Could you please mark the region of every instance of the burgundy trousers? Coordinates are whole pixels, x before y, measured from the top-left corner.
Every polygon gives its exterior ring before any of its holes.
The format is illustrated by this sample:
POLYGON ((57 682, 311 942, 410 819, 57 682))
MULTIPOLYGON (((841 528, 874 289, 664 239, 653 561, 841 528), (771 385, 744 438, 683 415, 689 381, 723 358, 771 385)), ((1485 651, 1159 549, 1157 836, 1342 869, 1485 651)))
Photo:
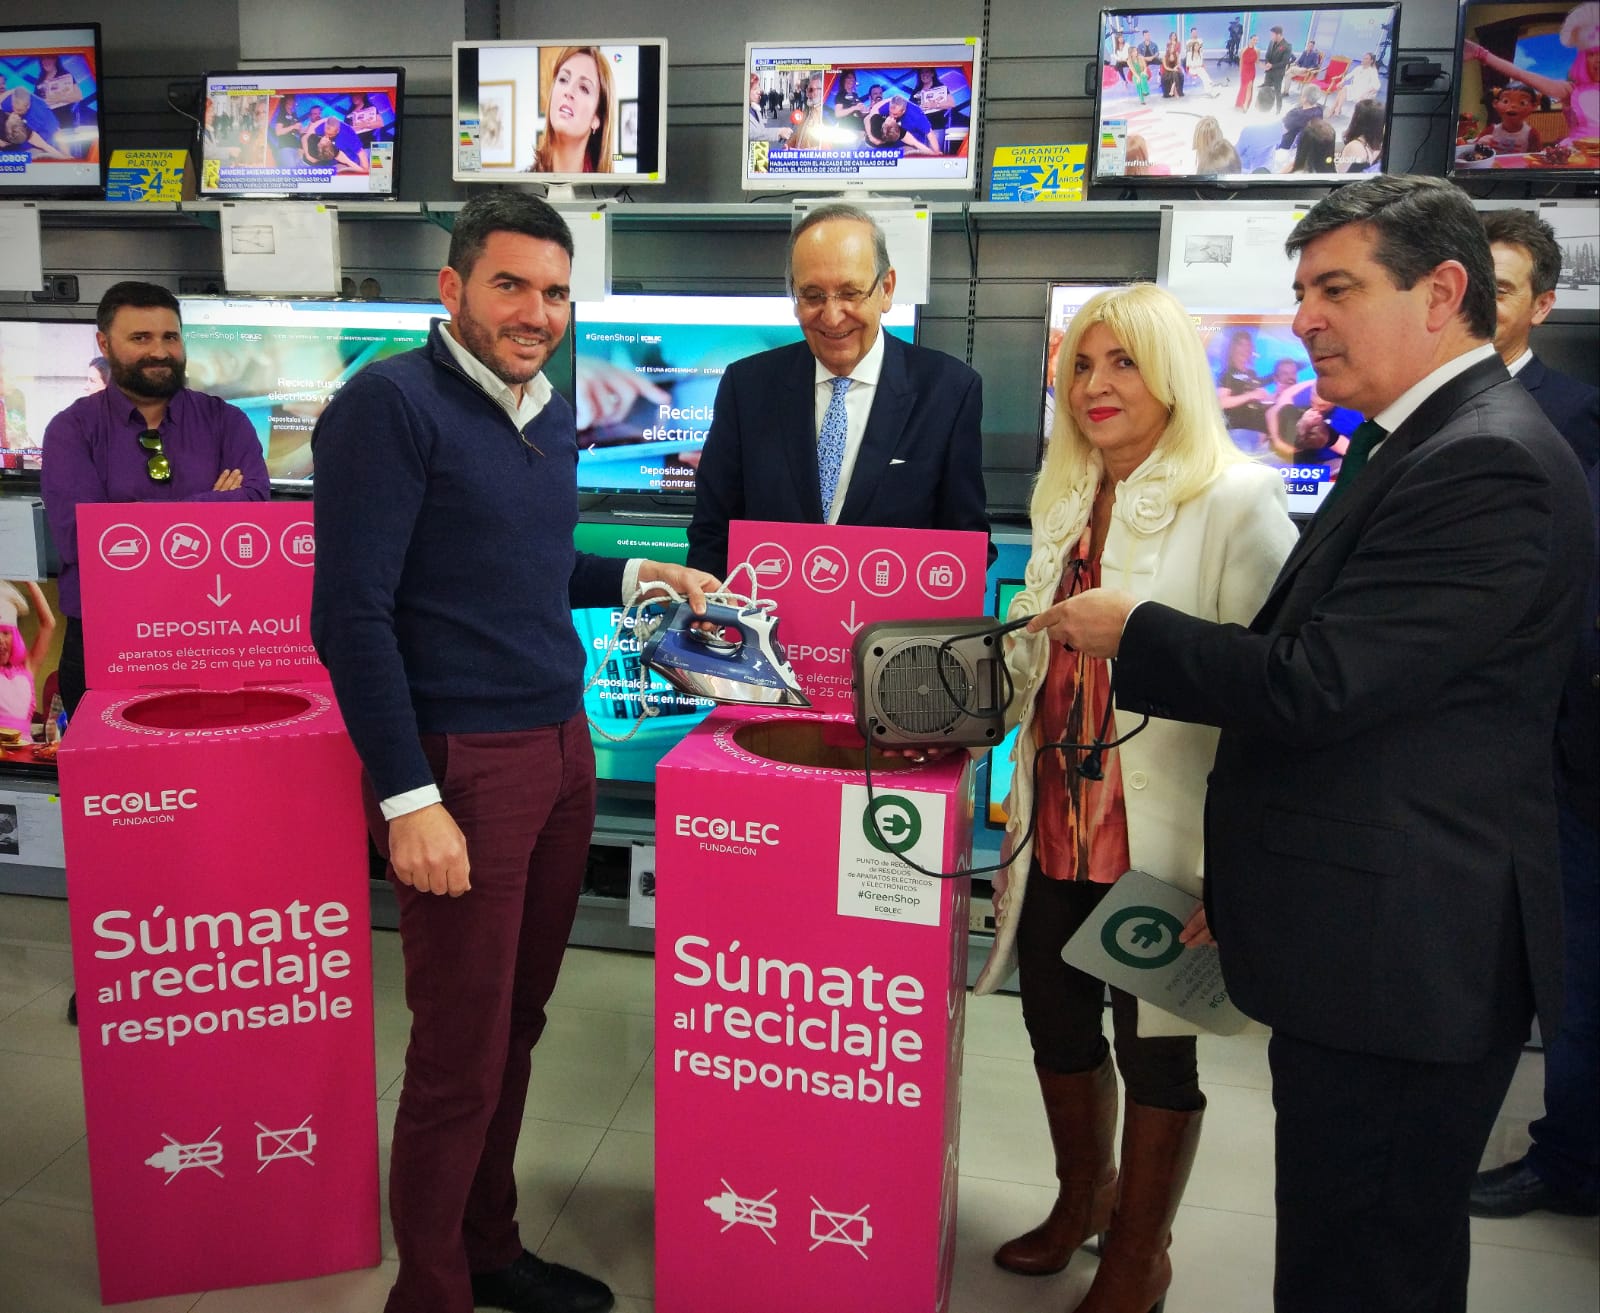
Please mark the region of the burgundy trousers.
MULTIPOLYGON (((423 736, 423 745, 447 808, 466 837, 471 889, 459 898, 421 893, 397 882, 406 994, 412 1025, 393 1140, 389 1203, 401 1264, 385 1313, 472 1313, 469 1274, 504 1267, 522 1254, 513 1166, 534 1048, 545 1026, 545 1005, 553 989, 574 917, 592 832, 595 794, 593 753, 585 719, 581 713, 564 724, 510 733, 423 736)), ((387 859, 387 829, 368 784, 368 819, 375 841, 387 859)))

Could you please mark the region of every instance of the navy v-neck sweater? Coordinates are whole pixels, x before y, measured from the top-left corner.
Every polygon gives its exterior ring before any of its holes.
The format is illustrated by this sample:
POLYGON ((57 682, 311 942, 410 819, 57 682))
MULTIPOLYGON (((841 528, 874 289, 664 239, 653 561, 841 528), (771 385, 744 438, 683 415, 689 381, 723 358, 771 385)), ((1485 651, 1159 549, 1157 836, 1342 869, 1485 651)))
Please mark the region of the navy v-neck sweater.
POLYGON ((380 799, 434 782, 418 734, 514 731, 563 722, 580 709, 584 653, 569 616, 573 607, 619 605, 624 561, 575 552, 577 441, 572 407, 556 394, 520 434, 513 420, 451 357, 436 320, 427 346, 363 369, 329 403, 313 432, 317 554, 312 610, 312 640, 330 675, 346 725, 380 799))

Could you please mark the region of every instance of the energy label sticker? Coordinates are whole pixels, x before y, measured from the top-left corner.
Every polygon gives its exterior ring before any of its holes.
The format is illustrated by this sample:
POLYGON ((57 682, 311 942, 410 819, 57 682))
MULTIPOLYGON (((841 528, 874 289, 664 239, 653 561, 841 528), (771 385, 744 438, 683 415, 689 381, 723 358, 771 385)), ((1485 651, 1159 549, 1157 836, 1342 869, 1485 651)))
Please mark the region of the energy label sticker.
POLYGON ((913 869, 902 857, 930 870, 940 870, 944 855, 945 799, 942 794, 874 789, 869 811, 868 789, 857 785, 842 785, 837 914, 875 920, 932 926, 940 924, 940 882, 913 869))

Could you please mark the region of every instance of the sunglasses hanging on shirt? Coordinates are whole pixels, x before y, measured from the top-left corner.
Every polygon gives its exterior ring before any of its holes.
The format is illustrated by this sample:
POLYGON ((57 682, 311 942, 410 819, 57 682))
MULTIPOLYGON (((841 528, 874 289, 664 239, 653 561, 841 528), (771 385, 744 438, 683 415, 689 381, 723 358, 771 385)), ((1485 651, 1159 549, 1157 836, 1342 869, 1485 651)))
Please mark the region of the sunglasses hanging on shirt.
POLYGON ((163 442, 160 432, 156 429, 147 429, 138 435, 138 443, 149 454, 146 464, 147 473, 152 480, 163 483, 171 479, 171 465, 164 451, 163 442))

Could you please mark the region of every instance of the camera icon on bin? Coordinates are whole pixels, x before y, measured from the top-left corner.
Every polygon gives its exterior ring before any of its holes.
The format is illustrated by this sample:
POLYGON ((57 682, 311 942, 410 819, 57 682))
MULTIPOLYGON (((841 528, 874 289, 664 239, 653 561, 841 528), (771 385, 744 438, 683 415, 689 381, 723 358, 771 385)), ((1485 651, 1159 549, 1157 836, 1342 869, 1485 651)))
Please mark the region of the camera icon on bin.
POLYGON ((953 588, 955 583, 953 570, 949 565, 938 564, 930 567, 927 573, 927 582, 930 587, 942 589, 953 588))
POLYGON ((281 534, 279 544, 286 558, 295 565, 308 568, 314 564, 316 552, 315 534, 312 524, 306 521, 298 521, 288 526, 281 534))

